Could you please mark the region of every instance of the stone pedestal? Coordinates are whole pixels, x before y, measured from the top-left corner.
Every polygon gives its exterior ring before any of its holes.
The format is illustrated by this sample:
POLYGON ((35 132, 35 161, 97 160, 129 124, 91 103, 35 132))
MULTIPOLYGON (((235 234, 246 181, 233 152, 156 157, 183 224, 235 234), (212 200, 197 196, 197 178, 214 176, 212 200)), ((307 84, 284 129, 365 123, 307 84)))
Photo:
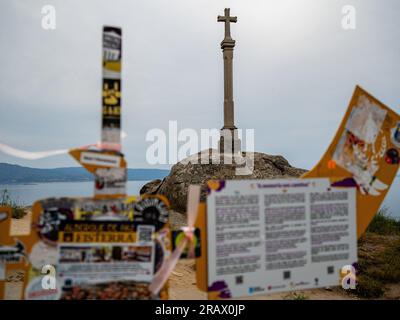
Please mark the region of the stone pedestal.
POLYGON ((221 134, 219 144, 219 153, 224 154, 228 154, 237 155, 241 153, 241 141, 238 137, 238 135, 237 128, 222 128, 221 130, 221 134))

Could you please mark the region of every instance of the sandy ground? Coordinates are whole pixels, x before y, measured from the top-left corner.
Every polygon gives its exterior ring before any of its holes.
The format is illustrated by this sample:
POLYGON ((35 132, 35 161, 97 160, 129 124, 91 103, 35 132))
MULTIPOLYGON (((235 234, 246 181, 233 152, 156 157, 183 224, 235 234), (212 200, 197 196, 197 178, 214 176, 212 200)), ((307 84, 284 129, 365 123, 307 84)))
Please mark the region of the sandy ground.
MULTIPOLYGON (((196 285, 195 261, 190 259, 181 259, 170 276, 169 287, 169 291, 170 299, 175 300, 207 300, 207 294, 199 290, 196 285)), ((276 300, 293 299, 300 296, 310 300, 358 300, 359 298, 345 292, 340 287, 332 287, 332 288, 305 290, 292 293, 280 293, 265 295, 260 295, 243 298, 247 300, 276 300)), ((380 299, 396 299, 400 300, 400 284, 389 284, 385 288, 385 295, 380 299)), ((171 227, 173 229, 177 229, 186 224, 186 217, 180 213, 172 212, 171 227)), ((366 251, 372 251, 373 247, 366 246, 366 251)), ((380 245, 384 246, 384 242, 380 245)))
MULTIPOLYGON (((169 281, 170 288, 169 292, 171 300, 204 300, 207 298, 206 294, 202 292, 196 287, 195 270, 194 268, 195 264, 194 260, 180 260, 172 274, 169 281)), ((330 288, 328 289, 316 289, 300 291, 297 291, 296 294, 311 300, 351 300, 358 299, 357 297, 344 293, 340 288, 330 288)), ((246 297, 245 300, 275 300, 294 299, 294 293, 276 293, 278 294, 263 295, 259 295, 252 297, 246 297)), ((400 285, 397 288, 397 297, 400 297, 400 285)), ((393 292, 393 296, 396 296, 396 292, 393 292)))
MULTIPOLYGON (((203 300, 207 299, 207 295, 198 289, 196 285, 195 264, 194 260, 181 259, 170 277, 170 289, 169 291, 171 300, 203 300)), ((300 297, 311 300, 357 300, 361 299, 353 294, 345 292, 340 286, 336 287, 305 290, 288 293, 278 293, 266 295, 259 295, 243 298, 251 300, 274 300, 295 299, 300 297)), ((385 294, 379 299, 396 299, 400 300, 400 283, 385 285, 385 294)), ((371 237, 371 244, 367 241, 363 246, 362 250, 372 254, 378 249, 385 249, 385 241, 374 241, 371 237)), ((171 229, 177 229, 186 224, 186 217, 180 213, 172 212, 171 217, 171 229)))
MULTIPOLYGON (((172 274, 169 281, 170 288, 169 292, 171 300, 207 300, 207 295, 198 289, 196 285, 195 272, 195 260, 180 260, 172 274)), ((359 300, 361 299, 352 294, 348 294, 338 287, 333 287, 331 288, 313 289, 309 290, 297 291, 294 293, 280 293, 265 295, 258 295, 256 296, 243 298, 243 300, 293 300, 297 296, 301 296, 306 299, 311 300, 359 300)), ((400 284, 390 284, 385 287, 386 290, 384 295, 381 299, 391 299, 400 300, 400 284)))
MULTIPOLYGON (((178 263, 170 278, 169 284, 170 288, 169 293, 170 299, 177 300, 203 300, 207 299, 207 295, 196 287, 195 265, 195 261, 191 260, 181 259, 178 263)), ((339 288, 333 288, 329 289, 315 289, 295 292, 300 295, 308 299, 319 300, 339 300, 358 299, 358 298, 345 293, 339 288)), ((286 293, 281 293, 266 295, 259 295, 245 299, 264 300, 272 300, 293 299, 294 295, 284 292, 286 293)), ((171 217, 170 221, 172 229, 177 229, 186 224, 186 216, 176 212, 171 212, 171 217)))

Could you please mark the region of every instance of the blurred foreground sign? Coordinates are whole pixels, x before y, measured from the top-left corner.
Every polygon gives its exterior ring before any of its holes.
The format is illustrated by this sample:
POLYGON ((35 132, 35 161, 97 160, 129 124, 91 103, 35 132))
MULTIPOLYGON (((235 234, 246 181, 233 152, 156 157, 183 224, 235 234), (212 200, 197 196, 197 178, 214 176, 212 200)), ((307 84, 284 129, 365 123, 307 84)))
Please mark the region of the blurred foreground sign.
POLYGON ((66 300, 99 299, 127 300, 138 299, 164 299, 168 297, 167 285, 155 296, 149 289, 154 276, 171 252, 171 235, 169 227, 169 202, 161 196, 150 196, 100 199, 96 198, 50 198, 35 202, 28 222, 29 230, 11 234, 12 227, 11 208, 0 208, 5 218, 0 221, 0 299, 45 299, 49 300, 60 299, 66 300), (52 275, 42 272, 45 267, 54 269, 53 281, 43 282, 52 275))
POLYGON ((343 266, 354 264, 357 260, 356 211, 355 204, 356 188, 332 188, 328 179, 297 179, 295 180, 270 180, 222 181, 209 183, 210 193, 207 200, 207 226, 208 242, 215 245, 208 245, 208 287, 210 295, 221 298, 237 297, 255 294, 278 292, 338 285, 340 278, 340 271, 343 266))
POLYGON ((334 138, 322 158, 314 168, 303 176, 303 178, 317 178, 324 177, 329 178, 334 186, 355 186, 357 190, 357 233, 358 237, 362 235, 379 209, 398 171, 400 163, 400 116, 395 112, 357 85, 345 115, 334 138))
MULTIPOLYGON (((197 260, 197 282, 199 289, 208 292, 209 299, 216 299, 328 286, 333 285, 349 285, 342 278, 344 269, 352 273, 352 264, 357 261, 356 241, 365 231, 380 207, 398 171, 400 163, 400 116, 364 90, 357 86, 343 119, 335 136, 324 155, 314 168, 299 179, 290 180, 238 181, 212 181, 208 182, 209 194, 207 202, 200 205, 197 225, 207 237, 202 240, 202 249, 206 254, 197 260)), ((348 274, 345 278, 354 282, 352 276, 348 274)))

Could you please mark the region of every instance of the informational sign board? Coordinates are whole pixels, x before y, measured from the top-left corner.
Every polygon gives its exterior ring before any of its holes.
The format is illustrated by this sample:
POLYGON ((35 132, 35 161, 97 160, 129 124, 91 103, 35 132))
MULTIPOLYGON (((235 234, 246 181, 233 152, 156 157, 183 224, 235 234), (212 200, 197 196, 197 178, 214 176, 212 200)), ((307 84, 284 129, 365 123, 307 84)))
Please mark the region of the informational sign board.
POLYGON ((344 265, 351 265, 357 261, 356 213, 355 202, 356 188, 332 188, 328 179, 296 179, 294 180, 262 180, 222 181, 209 183, 210 191, 207 201, 207 242, 214 245, 208 245, 208 286, 210 293, 217 294, 219 298, 226 298, 338 285, 340 281, 340 271, 344 265))
POLYGON ((53 198, 37 201, 33 206, 28 229, 11 237, 12 224, 19 223, 11 219, 10 209, 2 211, 5 217, 0 223, 0 299, 61 299, 65 300, 100 299, 164 299, 168 297, 167 285, 155 296, 149 289, 154 276, 172 251, 172 241, 169 226, 169 202, 161 196, 128 197, 103 199, 93 198, 53 198), (54 286, 44 278, 54 277, 54 286), (49 270, 54 270, 53 274, 47 274, 49 270))

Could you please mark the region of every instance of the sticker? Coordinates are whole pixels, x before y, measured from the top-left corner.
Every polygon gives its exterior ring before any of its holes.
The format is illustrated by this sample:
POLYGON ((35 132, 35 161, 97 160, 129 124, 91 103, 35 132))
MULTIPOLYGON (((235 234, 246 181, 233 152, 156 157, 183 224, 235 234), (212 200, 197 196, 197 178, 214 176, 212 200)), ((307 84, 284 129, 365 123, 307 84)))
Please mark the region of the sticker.
POLYGON ((102 115, 102 143, 107 146, 120 145, 121 133, 120 129, 121 125, 121 68, 122 46, 122 31, 120 28, 105 26, 103 30, 103 91, 102 106, 103 110, 102 115))
POLYGON ((122 194, 126 194, 126 188, 127 172, 126 168, 99 168, 94 172, 95 180, 95 195, 103 195, 122 194))
POLYGON ((153 241, 153 236, 155 229, 156 228, 152 225, 138 225, 137 228, 137 242, 149 242, 153 241))
POLYGON ((381 161, 385 157, 385 153, 387 148, 387 141, 383 130, 381 131, 382 124, 387 114, 386 110, 371 102, 366 96, 362 95, 359 99, 357 104, 354 108, 346 124, 346 130, 343 132, 333 156, 333 160, 341 167, 345 169, 351 173, 359 188, 361 194, 366 195, 378 196, 389 187, 377 178, 376 174, 380 167, 381 161))
POLYGON ((380 107, 376 104, 369 100, 366 96, 362 95, 359 99, 357 104, 353 110, 347 123, 345 128, 356 136, 361 140, 368 144, 373 144, 375 142, 387 113, 387 111, 380 107))
POLYGON ((57 261, 57 250, 54 246, 50 246, 48 245, 42 241, 38 241, 32 248, 30 255, 29 254, 30 261, 34 269, 41 270, 43 266, 48 265, 56 265, 57 261))
POLYGON ((31 231, 32 219, 32 212, 28 211, 23 218, 17 219, 11 219, 10 232, 10 236, 26 236, 30 235, 31 231))
POLYGON ((25 272, 22 270, 11 270, 7 272, 6 281, 4 287, 4 300, 21 300, 23 293, 24 282, 25 272))
POLYGON ((150 298, 149 292, 147 288, 154 276, 155 255, 154 242, 140 243, 135 243, 135 225, 131 222, 70 221, 61 226, 58 248, 58 259, 57 268, 62 292, 61 299, 134 299, 141 297, 150 298))
POLYGON ((133 207, 132 202, 128 201, 124 199, 84 199, 77 201, 74 215, 76 220, 93 221, 133 221, 133 207))
POLYGON ((399 152, 397 149, 391 148, 393 149, 389 149, 386 153, 385 160, 388 164, 392 164, 396 165, 399 164, 400 160, 399 152))
POLYGON ((44 210, 39 217, 38 225, 40 238, 47 243, 54 245, 58 239, 58 233, 60 224, 64 221, 71 220, 73 217, 73 213, 71 208, 61 208, 57 206, 52 207, 44 208, 44 210))
POLYGON ((0 222, 2 222, 6 220, 8 216, 8 213, 6 212, 0 212, 0 222))
MULTIPOLYGON (((201 256, 200 240, 200 229, 196 228, 193 235, 193 244, 194 254, 196 258, 197 258, 201 256)), ((173 247, 173 251, 174 250, 178 247, 180 242, 185 238, 185 232, 182 230, 174 230, 175 231, 172 231, 173 247)), ((188 258, 189 256, 189 250, 190 248, 188 244, 181 255, 181 258, 188 258)))
MULTIPOLYGON (((117 131, 120 135, 121 111, 121 93, 120 88, 121 84, 120 80, 114 79, 103 79, 103 110, 102 121, 103 129, 113 130, 116 135, 117 131)), ((114 137, 117 139, 113 141, 105 140, 106 142, 110 142, 119 143, 121 137, 114 137)))
POLYGON ((157 231, 162 228, 164 224, 168 222, 169 214, 169 210, 167 205, 160 198, 154 197, 146 197, 134 204, 134 221, 135 225, 146 224, 150 224, 155 226, 157 231))
POLYGON ((53 289, 47 289, 43 288, 42 282, 43 280, 43 276, 39 276, 32 279, 28 284, 25 290, 25 300, 58 300, 59 298, 59 291, 57 288, 53 289))
POLYGON ((225 299, 231 298, 232 297, 231 292, 228 285, 225 281, 215 281, 208 287, 208 291, 211 292, 215 292, 218 298, 225 299))
POLYGON ((132 222, 109 221, 68 221, 60 226, 59 238, 59 242, 78 243, 84 243, 88 242, 93 243, 109 242, 124 243, 130 243, 135 242, 134 228, 135 228, 132 222))
POLYGON ((121 75, 122 38, 122 31, 120 28, 105 26, 103 30, 103 77, 109 79, 119 79, 121 75))
POLYGON ((5 274, 6 270, 6 266, 4 261, 0 261, 0 281, 5 280, 6 277, 5 276, 6 272, 5 274))
POLYGON ((16 241, 15 245, 0 245, 0 261, 6 262, 9 263, 18 263, 22 262, 22 258, 26 258, 25 246, 21 241, 17 240, 16 241))
POLYGON ((400 148, 400 122, 398 122, 396 127, 392 129, 392 141, 394 145, 398 148, 400 148))
POLYGON ((109 167, 116 167, 116 168, 120 167, 121 159, 121 157, 119 156, 112 155, 99 153, 95 152, 82 152, 81 154, 80 163, 90 165, 95 165, 109 167))

